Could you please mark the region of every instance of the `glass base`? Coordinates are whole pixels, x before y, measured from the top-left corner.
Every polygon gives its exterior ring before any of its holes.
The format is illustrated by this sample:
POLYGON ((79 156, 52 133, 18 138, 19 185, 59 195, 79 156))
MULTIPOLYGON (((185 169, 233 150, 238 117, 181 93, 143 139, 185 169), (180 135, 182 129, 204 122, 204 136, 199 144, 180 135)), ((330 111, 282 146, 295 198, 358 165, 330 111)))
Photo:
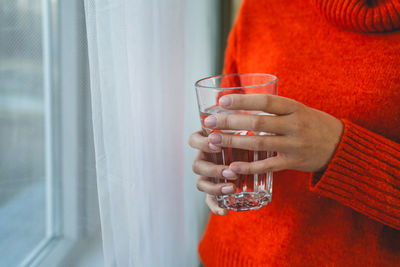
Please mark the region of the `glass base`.
POLYGON ((258 193, 250 192, 243 192, 230 195, 218 196, 217 200, 219 207, 230 210, 237 211, 241 211, 256 210, 270 203, 272 195, 265 192, 256 192, 258 193))

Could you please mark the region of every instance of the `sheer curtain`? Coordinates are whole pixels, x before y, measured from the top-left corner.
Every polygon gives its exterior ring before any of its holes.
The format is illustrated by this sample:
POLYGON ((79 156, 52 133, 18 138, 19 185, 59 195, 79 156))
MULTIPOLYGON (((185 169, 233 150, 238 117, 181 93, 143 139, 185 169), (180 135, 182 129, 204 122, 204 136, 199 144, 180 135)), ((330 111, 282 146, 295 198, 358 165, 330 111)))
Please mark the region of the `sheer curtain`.
POLYGON ((186 141, 189 133, 199 127, 196 106, 192 84, 196 78, 213 72, 217 34, 216 1, 195 1, 173 0, 160 1, 138 0, 86 0, 85 4, 91 83, 93 125, 99 198, 105 266, 196 266, 198 262, 196 248, 207 217, 202 195, 195 191, 194 176, 190 170, 193 151, 187 149, 186 141))

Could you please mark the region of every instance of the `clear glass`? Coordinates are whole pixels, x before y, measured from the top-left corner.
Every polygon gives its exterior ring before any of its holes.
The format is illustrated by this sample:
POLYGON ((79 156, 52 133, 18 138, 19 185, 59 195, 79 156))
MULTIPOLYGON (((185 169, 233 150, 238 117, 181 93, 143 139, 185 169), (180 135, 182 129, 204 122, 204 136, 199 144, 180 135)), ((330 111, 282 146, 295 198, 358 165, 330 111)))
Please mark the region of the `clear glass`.
MULTIPOLYGON (((245 73, 241 74, 232 74, 209 77, 197 81, 195 85, 203 133, 206 136, 213 132, 220 131, 211 129, 204 127, 204 120, 207 116, 219 113, 230 114, 254 114, 262 116, 272 116, 270 114, 255 110, 251 111, 246 110, 226 110, 219 106, 218 101, 221 96, 229 94, 269 94, 276 95, 278 88, 278 80, 276 76, 268 74, 256 73, 245 73)), ((219 206, 227 209, 237 211, 256 210, 270 203, 272 196, 272 188, 273 172, 268 172, 263 174, 241 175, 238 180, 234 181, 236 188, 236 193, 229 195, 217 196, 217 201, 219 206)), ((270 151, 253 151, 231 148, 223 148, 221 153, 207 153, 207 159, 212 162, 222 165, 229 165, 235 161, 243 161, 250 162, 264 159, 274 156, 275 153, 270 151)), ((221 130, 222 133, 236 135, 267 135, 270 133, 260 132, 250 132, 245 130, 239 131, 225 130, 221 130)), ((216 183, 229 182, 225 179, 215 179, 216 183)))
POLYGON ((29 1, 0 1, 0 126, 0 249, 1 253, 0 266, 19 266, 24 259, 46 238, 46 219, 47 213, 46 204, 45 157, 45 123, 42 39, 43 35, 42 24, 42 1, 29 1))

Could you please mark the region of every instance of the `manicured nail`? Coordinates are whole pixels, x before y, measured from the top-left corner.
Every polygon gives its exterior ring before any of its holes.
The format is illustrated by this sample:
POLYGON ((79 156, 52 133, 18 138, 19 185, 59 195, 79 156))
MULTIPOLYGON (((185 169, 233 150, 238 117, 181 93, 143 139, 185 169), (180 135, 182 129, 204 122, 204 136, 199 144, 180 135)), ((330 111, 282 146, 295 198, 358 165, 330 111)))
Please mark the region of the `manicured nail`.
POLYGON ((217 133, 213 133, 209 135, 208 138, 209 141, 214 144, 221 144, 222 140, 222 135, 217 133))
POLYGON ((219 103, 220 105, 228 107, 229 106, 232 104, 232 97, 230 96, 224 96, 219 99, 219 103))
POLYGON ((222 175, 226 178, 234 178, 236 175, 234 172, 229 169, 226 169, 222 171, 222 175))
POLYGON ((211 128, 215 127, 217 123, 217 119, 216 117, 211 115, 212 116, 208 116, 204 121, 206 127, 211 127, 211 128))
POLYGON ((230 194, 234 193, 234 190, 232 185, 228 185, 230 186, 225 186, 221 188, 221 192, 224 194, 230 194))
POLYGON ((232 171, 236 173, 240 173, 240 169, 241 170, 239 166, 235 165, 233 165, 229 167, 232 171))
POLYGON ((225 216, 225 211, 223 210, 219 210, 218 213, 218 215, 225 216))
POLYGON ((219 151, 220 149, 221 148, 210 143, 209 144, 209 148, 214 151, 219 151))

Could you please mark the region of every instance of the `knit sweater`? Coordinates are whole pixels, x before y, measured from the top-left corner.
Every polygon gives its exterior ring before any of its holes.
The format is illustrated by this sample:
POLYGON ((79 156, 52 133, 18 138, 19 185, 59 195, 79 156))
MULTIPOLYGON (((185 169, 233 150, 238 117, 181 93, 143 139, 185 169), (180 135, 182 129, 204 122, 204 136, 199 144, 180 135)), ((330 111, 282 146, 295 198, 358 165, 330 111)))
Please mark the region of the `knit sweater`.
POLYGON ((199 254, 204 266, 400 266, 400 30, 400 0, 244 0, 237 19, 228 41, 225 63, 225 73, 271 73, 279 77, 279 95, 291 98, 341 119, 344 124, 344 131, 337 149, 326 170, 320 173, 311 173, 289 170, 274 173, 274 180, 272 202, 258 211, 231 212, 226 216, 211 215, 203 237, 199 245, 199 254))

